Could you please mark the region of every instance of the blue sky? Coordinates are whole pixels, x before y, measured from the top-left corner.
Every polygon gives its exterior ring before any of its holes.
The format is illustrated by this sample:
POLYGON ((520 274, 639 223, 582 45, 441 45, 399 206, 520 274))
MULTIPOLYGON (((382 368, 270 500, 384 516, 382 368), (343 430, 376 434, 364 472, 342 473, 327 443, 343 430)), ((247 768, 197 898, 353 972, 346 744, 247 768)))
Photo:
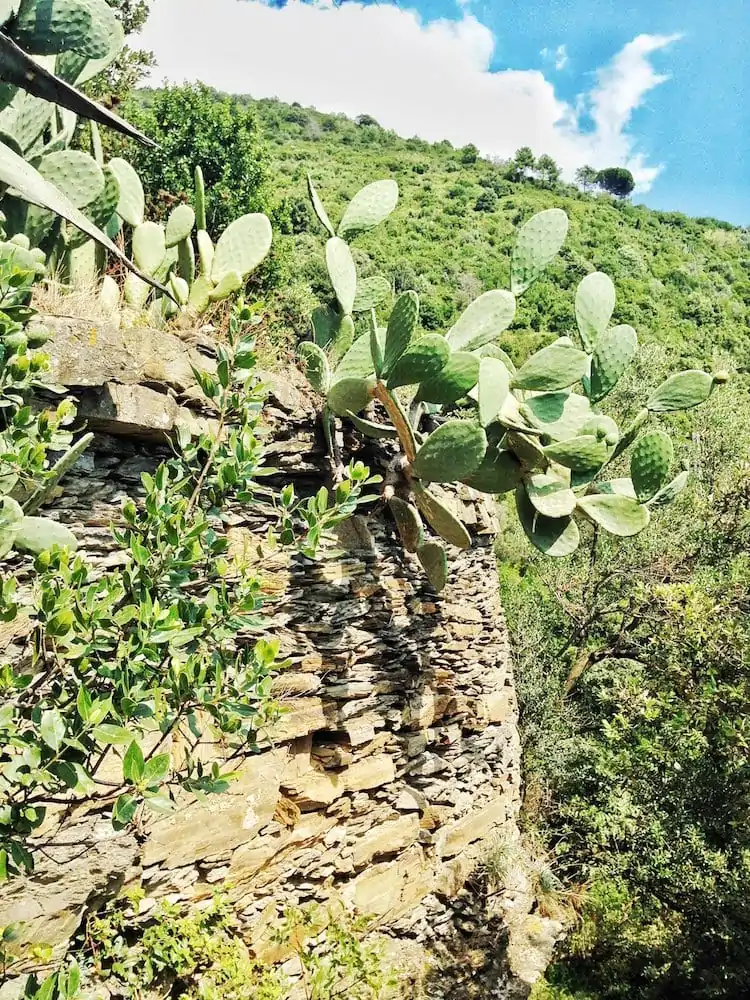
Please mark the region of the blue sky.
POLYGON ((640 182, 636 199, 655 207, 750 224, 750 75, 746 52, 750 29, 750 4, 745 0, 725 0, 717 7, 708 0, 642 0, 617 4, 580 0, 420 0, 373 4, 356 0, 210 0, 211 17, 206 20, 206 0, 157 0, 143 39, 160 59, 154 81, 200 79, 224 90, 270 96, 354 115, 367 111, 400 134, 475 143, 488 155, 506 156, 523 143, 557 158, 568 176, 585 161, 595 166, 627 164, 640 182))

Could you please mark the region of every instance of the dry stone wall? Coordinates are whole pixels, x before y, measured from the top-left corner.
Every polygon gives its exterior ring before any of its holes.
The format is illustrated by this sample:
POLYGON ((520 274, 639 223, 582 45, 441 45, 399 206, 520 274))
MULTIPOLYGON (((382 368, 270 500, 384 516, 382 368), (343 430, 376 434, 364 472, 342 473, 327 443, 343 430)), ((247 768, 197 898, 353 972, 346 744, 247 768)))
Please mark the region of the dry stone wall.
MULTIPOLYGON (((34 877, 14 883, 0 894, 0 924, 23 920, 27 940, 50 943, 60 956, 88 913, 126 887, 144 888, 143 916, 160 900, 198 904, 223 887, 241 915, 253 950, 263 959, 281 959, 269 933, 284 905, 342 899, 359 913, 374 915, 395 940, 428 948, 461 932, 473 940, 478 925, 466 921, 466 881, 493 839, 517 839, 520 781, 516 705, 507 633, 498 601, 491 511, 467 493, 453 498, 475 535, 473 548, 452 558, 449 587, 437 598, 379 510, 348 523, 316 562, 263 548, 264 519, 253 506, 232 511, 230 535, 234 555, 256 559, 268 596, 269 633, 279 638, 291 664, 273 686, 285 710, 226 794, 184 804, 178 813, 154 820, 139 834, 114 832, 107 818, 92 808, 54 816, 40 834, 46 846, 34 877)), ((59 319, 53 344, 57 376, 78 395, 83 413, 98 437, 67 481, 54 511, 75 530, 87 555, 102 566, 118 565, 109 530, 125 495, 137 493, 141 472, 159 460, 162 434, 180 419, 211 419, 197 412, 190 363, 211 365, 210 344, 136 331, 130 334, 59 319)), ((324 479, 325 463, 311 403, 294 379, 273 377, 268 413, 269 459, 298 490, 313 489, 324 479)), ((518 883, 505 893, 500 924, 516 926, 529 909, 528 885, 518 883)), ((16 630, 2 636, 5 659, 23 657, 25 636, 16 630)), ((499 960, 495 954, 476 965, 480 970, 499 960)))

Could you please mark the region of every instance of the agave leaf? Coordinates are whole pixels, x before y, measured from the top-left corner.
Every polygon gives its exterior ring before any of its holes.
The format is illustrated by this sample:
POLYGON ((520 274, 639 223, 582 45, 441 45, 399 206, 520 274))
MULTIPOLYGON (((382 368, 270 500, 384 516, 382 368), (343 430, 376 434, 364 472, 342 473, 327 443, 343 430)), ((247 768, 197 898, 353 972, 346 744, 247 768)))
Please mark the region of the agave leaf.
POLYGON ((5 34, 0 33, 0 80, 22 89, 35 96, 65 108, 81 116, 107 126, 147 146, 156 148, 156 144, 145 135, 115 114, 89 98, 72 86, 42 67, 5 34))
POLYGON ((5 184, 21 197, 35 205, 48 209, 70 222, 108 250, 132 272, 170 298, 172 293, 147 275, 141 273, 138 269, 107 235, 87 219, 83 213, 72 204, 66 196, 41 176, 38 171, 6 146, 0 143, 0 184, 5 184))

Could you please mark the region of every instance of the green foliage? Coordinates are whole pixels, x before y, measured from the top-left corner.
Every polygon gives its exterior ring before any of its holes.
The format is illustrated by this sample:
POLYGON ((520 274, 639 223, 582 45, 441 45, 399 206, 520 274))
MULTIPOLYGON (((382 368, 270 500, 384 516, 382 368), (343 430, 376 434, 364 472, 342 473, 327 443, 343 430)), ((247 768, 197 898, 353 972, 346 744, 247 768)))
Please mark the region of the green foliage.
MULTIPOLYGON (((394 460, 386 497, 399 496, 391 510, 408 550, 415 550, 433 585, 446 583, 445 553, 440 544, 423 537, 417 514, 400 505, 412 498, 434 532, 450 545, 467 548, 471 536, 426 484, 462 482, 489 493, 515 490, 518 518, 531 543, 551 557, 571 556, 581 543, 581 531, 604 531, 623 538, 642 532, 652 520, 648 503, 660 493, 657 506, 679 491, 667 488, 672 457, 671 441, 662 431, 645 435, 636 442, 632 470, 635 481, 616 491, 604 472, 632 444, 650 413, 690 408, 705 400, 726 376, 691 370, 671 377, 651 395, 643 417, 621 432, 616 421, 593 407, 616 388, 637 353, 637 332, 629 325, 608 326, 616 304, 612 280, 597 271, 582 280, 575 297, 582 350, 567 335, 533 353, 518 369, 495 341, 513 324, 518 297, 540 280, 545 269, 560 250, 568 230, 568 218, 560 209, 548 209, 532 217, 520 230, 511 257, 511 291, 496 289, 475 297, 443 339, 435 333, 422 337, 418 327, 420 298, 415 291, 403 291, 393 306, 385 330, 379 329, 376 309, 371 310, 368 332, 356 339, 351 314, 357 294, 358 276, 354 253, 340 236, 327 238, 326 264, 338 307, 319 308, 312 317, 313 339, 299 348, 314 390, 327 396, 323 416, 328 442, 333 442, 331 419, 354 417, 355 428, 368 437, 397 437, 403 453, 394 460), (377 414, 364 413, 377 400, 390 420, 379 436, 377 414), (469 408, 475 405, 477 413, 449 420, 451 407, 469 408), (571 391, 580 384, 585 396, 571 391)), ((351 207, 376 205, 375 183, 353 197, 344 218, 357 216, 351 207)), ((334 228, 317 190, 308 177, 308 187, 315 212, 328 232, 334 228)), ((383 212, 372 210, 371 219, 381 220, 383 212)))
MULTIPOLYGON (((197 84, 168 88, 161 91, 138 93, 124 102, 127 116, 158 143, 158 148, 150 149, 128 145, 127 156, 142 179, 149 214, 158 219, 164 218, 173 203, 164 196, 168 192, 182 201, 192 198, 195 165, 200 163, 204 179, 206 224, 204 228, 216 239, 235 219, 248 213, 269 212, 270 206, 267 193, 267 170, 256 113, 233 98, 221 98, 205 86, 197 84)), ((119 144, 109 140, 112 151, 119 150, 119 144)))
MULTIPOLYGON (((551 189, 533 174, 536 157, 530 149, 522 172, 515 176, 507 163, 481 159, 462 169, 457 151, 444 144, 401 138, 372 124, 366 129, 338 115, 333 130, 326 125, 331 117, 311 109, 293 108, 278 101, 240 99, 255 111, 265 143, 267 166, 280 199, 307 198, 307 172, 311 170, 335 223, 365 178, 397 177, 401 194, 385 239, 380 227, 356 239, 358 276, 363 279, 377 273, 387 278, 397 292, 413 289, 420 295, 422 329, 431 332, 447 330, 480 290, 509 288, 508 266, 517 227, 542 210, 559 207, 569 216, 570 228, 563 252, 519 302, 518 312, 501 343, 517 363, 533 351, 576 328, 574 289, 590 271, 607 272, 618 286, 617 309, 609 325, 628 323, 637 330, 641 344, 658 343, 670 348, 677 368, 713 367, 716 351, 733 351, 739 367, 750 364, 750 344, 746 334, 750 313, 750 256, 746 232, 711 219, 694 219, 650 209, 557 181, 551 189), (493 212, 472 211, 479 196, 488 188, 498 193, 499 201, 493 212), (449 197, 458 179, 463 183, 464 198, 449 197)), ((303 330, 307 317, 299 307, 303 293, 324 300, 329 294, 317 239, 324 232, 315 221, 306 231, 278 240, 289 248, 292 283, 273 299, 294 329, 303 330)), ((594 192, 590 178, 584 186, 594 192)))
MULTIPOLYGON (((190 1000, 243 1000, 250 995, 261 1000, 285 1000, 293 995, 294 986, 281 971, 255 961, 242 939, 241 927, 227 898, 217 894, 209 906, 188 911, 166 902, 160 904, 145 922, 135 919, 140 895, 136 892, 88 920, 81 962, 91 969, 88 986, 104 981, 126 997, 138 997, 147 989, 165 997, 183 997, 190 1000)), ((356 1000, 378 1000, 394 983, 380 944, 369 936, 371 929, 369 920, 351 917, 338 907, 311 906, 285 909, 269 934, 275 945, 295 959, 308 1000, 333 1000, 345 991, 356 1000)))
MULTIPOLYGON (((229 757, 252 753, 257 731, 271 717, 270 677, 279 664, 277 642, 236 643, 238 631, 258 624, 261 595, 256 570, 230 557, 221 513, 229 502, 253 503, 264 453, 256 432, 261 406, 253 372, 256 357, 246 331, 253 312, 240 304, 234 312, 226 344, 219 348, 216 376, 195 369, 195 378, 217 414, 215 426, 200 432, 181 427, 177 454, 143 479, 143 500, 127 500, 112 535, 123 557, 123 567, 103 573, 63 544, 73 537, 67 528, 44 519, 25 517, 17 501, 7 496, 1 526, 4 550, 21 543, 35 554, 35 586, 31 594, 17 588, 14 575, 5 574, 0 585, 0 616, 8 623, 25 614, 33 623, 33 642, 22 672, 0 670, 3 707, 0 717, 0 879, 34 868, 26 840, 43 823, 48 805, 61 799, 71 804, 95 797, 108 807, 115 828, 127 826, 145 812, 171 812, 178 791, 201 795, 223 791, 233 779, 233 768, 203 763, 191 752, 208 726, 221 736, 229 757), (119 784, 100 780, 98 772, 104 760, 119 760, 119 784), (166 752, 176 737, 185 749, 184 759, 166 752)), ((17 495, 36 499, 47 478, 59 480, 60 468, 45 469, 47 449, 67 447, 76 410, 69 400, 35 418, 19 394, 37 381, 28 363, 20 381, 14 373, 26 353, 12 355, 1 381, 6 398, 2 482, 17 495)), ((348 469, 333 494, 324 489, 311 499, 298 499, 290 487, 270 497, 277 510, 277 538, 313 556, 324 533, 355 510, 369 481, 367 470, 359 464, 348 469)), ((11 269, 7 282, 11 301, 28 278, 11 269)), ((9 319, 11 331, 21 326, 9 319)))
MULTIPOLYGON (((643 500, 665 479, 663 448, 690 469, 680 476, 683 490, 660 515, 660 528, 615 545, 603 534, 576 553, 564 569, 525 554, 511 519, 500 542, 502 595, 517 654, 526 780, 526 818, 544 831, 567 883, 582 888, 581 919, 535 996, 549 1000, 649 1000, 673 996, 709 1000, 746 995, 750 981, 750 967, 744 945, 749 929, 746 901, 750 889, 747 749, 750 702, 747 674, 750 526, 747 511, 750 494, 750 410, 747 375, 738 377, 694 414, 692 447, 688 442, 683 417, 669 418, 678 435, 647 430, 632 451, 633 478, 611 482, 611 488, 635 487, 643 500)), ((651 350, 615 389, 610 403, 618 414, 632 410, 639 381, 658 387, 669 367, 663 352, 651 350)))

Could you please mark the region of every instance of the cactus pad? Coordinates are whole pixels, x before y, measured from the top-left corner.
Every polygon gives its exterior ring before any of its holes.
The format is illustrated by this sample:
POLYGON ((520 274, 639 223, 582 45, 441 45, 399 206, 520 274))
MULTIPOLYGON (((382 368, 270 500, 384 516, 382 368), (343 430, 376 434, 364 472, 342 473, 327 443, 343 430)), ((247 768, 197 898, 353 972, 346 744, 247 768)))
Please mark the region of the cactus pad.
POLYGON ((407 291, 400 295, 396 302, 389 318, 383 355, 383 375, 386 376, 408 348, 418 325, 419 313, 419 297, 414 291, 407 291))
POLYGON ((469 305, 446 335, 447 340, 453 350, 476 350, 491 342, 510 326, 515 316, 516 308, 516 297, 508 290, 492 290, 481 295, 469 305))
POLYGON ((615 386, 636 354, 638 346, 637 332, 629 325, 620 325, 609 329, 598 336, 593 354, 589 388, 589 395, 593 402, 597 402, 604 398, 615 386))
POLYGON ((168 219, 166 230, 166 244, 167 248, 175 247, 181 242, 190 236, 195 224, 195 212, 191 205, 185 204, 180 204, 171 213, 168 219))
MULTIPOLYGON (((337 330, 333 341, 330 347, 330 353, 332 362, 337 363, 346 355, 353 344, 355 339, 355 328, 353 320, 350 315, 345 315, 340 317, 337 330)), ((365 343, 369 343, 369 338, 363 338, 365 343)))
POLYGON ((478 352, 480 357, 492 357, 502 361, 505 365, 511 375, 515 375, 516 367, 508 354, 496 344, 490 343, 484 345, 478 352))
POLYGON ((197 313, 201 313, 205 311, 210 302, 210 296, 214 286, 210 279, 200 274, 196 279, 191 286, 188 304, 191 310, 197 313))
POLYGON ((672 502, 681 494, 688 484, 690 477, 690 473, 685 469, 669 483, 660 489, 652 499, 648 501, 648 505, 652 508, 660 507, 672 502))
MULTIPOLYGON (((358 378, 366 377, 374 372, 374 367, 369 336, 360 336, 350 346, 337 365, 334 374, 334 380, 353 377, 358 378)), ((383 344, 385 335, 377 332, 383 344)))
POLYGON ((326 244, 326 260, 328 272, 338 301, 345 316, 352 313, 357 287, 357 280, 356 269, 350 248, 346 242, 338 237, 331 237, 326 244))
POLYGON ((574 471, 583 472, 601 467, 606 461, 608 457, 608 447, 606 441, 598 438, 594 435, 582 435, 570 439, 554 443, 543 450, 546 458, 574 471))
POLYGON ((334 338, 336 331, 338 327, 339 319, 338 315, 334 309, 328 306, 319 306, 314 309, 311 315, 311 323, 314 342, 320 347, 324 348, 328 346, 334 338))
POLYGON ((196 240, 198 248, 198 257, 200 274, 208 278, 211 274, 215 252, 214 244, 209 234, 204 230, 198 229, 196 236, 196 240))
POLYGON ((416 503, 433 530, 447 543, 461 549, 468 549, 471 545, 471 538, 465 526, 434 494, 418 486, 414 492, 416 503))
POLYGON ((132 239, 133 255, 135 261, 141 270, 153 276, 164 260, 166 253, 165 235, 164 228, 156 223, 147 221, 134 229, 132 239))
MULTIPOLYGON (((104 188, 101 195, 85 206, 85 213, 94 225, 100 228, 105 227, 115 212, 119 199, 119 183, 114 173, 109 166, 105 166, 102 171, 104 178, 104 188)), ((74 249, 86 242, 88 236, 78 230, 68 232, 67 243, 68 249, 74 249)))
POLYGON ((389 506, 400 537, 405 550, 410 553, 415 553, 424 542, 424 530, 418 511, 410 504, 397 497, 392 497, 389 502, 389 506))
POLYGON ((502 361, 489 357, 481 358, 478 382, 478 405, 480 421, 485 428, 497 420, 510 390, 510 374, 502 361))
POLYGON ((17 533, 24 518, 23 510, 15 500, 5 495, 0 501, 0 558, 4 558, 13 548, 17 533))
POLYGON ((417 551, 418 558, 433 589, 439 593, 444 589, 447 583, 448 575, 447 555, 444 548, 439 542, 429 542, 420 546, 417 551))
POLYGON ((371 398, 371 391, 374 385, 374 379, 366 378, 346 377, 334 382, 327 395, 327 405, 334 414, 341 416, 345 415, 350 411, 356 414, 367 406, 371 398))
POLYGON ((238 271, 229 271, 224 273, 221 279, 213 288, 209 294, 209 300, 212 302, 219 302, 228 298, 242 289, 244 282, 242 274, 238 271))
POLYGON ((179 305, 183 307, 187 306, 189 300, 190 286, 186 280, 174 274, 170 275, 169 284, 173 295, 179 305))
POLYGON ((642 503, 652 499, 667 482, 674 455, 673 445, 670 436, 661 430, 653 430, 641 436, 636 442, 632 452, 630 465, 631 477, 638 501, 642 503))
POLYGON ((516 295, 520 295, 538 279, 546 267, 561 249, 568 232, 568 218, 564 211, 552 208, 541 212, 532 217, 520 230, 512 255, 511 270, 511 291, 516 295))
POLYGON ((143 280, 133 273, 129 273, 125 279, 123 287, 123 295, 126 303, 133 309, 139 311, 145 307, 147 301, 151 290, 149 285, 143 280))
POLYGON ((88 58, 97 59, 106 56, 110 49, 112 36, 116 31, 116 19, 110 7, 102 0, 22 0, 18 12, 14 35, 20 46, 35 55, 52 55, 68 50, 76 50, 88 58))
POLYGON ((588 355, 563 341, 558 341, 532 355, 517 372, 513 380, 514 387, 526 390, 533 390, 546 392, 564 389, 582 380, 588 369, 588 355))
POLYGON ((575 308, 578 327, 582 341, 586 350, 591 351, 596 347, 598 339, 606 330, 612 316, 616 302, 616 294, 614 284, 607 274, 598 271, 588 274, 580 283, 576 292, 575 308))
POLYGON ((647 402, 648 410, 654 412, 664 412, 689 409, 701 404, 709 397, 714 386, 714 379, 712 375, 700 370, 687 370, 671 376, 656 389, 647 402))
POLYGON ((637 499, 635 489, 631 477, 621 477, 611 480, 597 483, 596 487, 599 492, 603 494, 615 494, 625 496, 635 500, 637 499))
POLYGON ((515 494, 516 506, 520 522, 529 541, 539 550, 551 557, 565 557, 575 552, 580 544, 580 533, 576 522, 570 517, 554 518, 546 517, 538 512, 530 501, 525 488, 519 484, 515 494))
POLYGON ((332 238, 336 235, 325 208, 313 183, 311 175, 308 173, 307 177, 308 191, 313 208, 317 217, 332 238))
POLYGON ((205 183, 202 169, 198 164, 194 171, 194 206, 196 218, 196 226, 198 230, 207 231, 207 225, 206 202, 205 183))
POLYGON ((340 237, 369 230, 387 218, 396 207, 398 200, 398 184, 392 180, 380 180, 367 185, 358 192, 350 202, 339 225, 338 233, 340 237))
POLYGON ((390 389, 408 385, 415 385, 435 378, 445 366, 450 354, 450 349, 444 337, 438 334, 428 334, 412 344, 394 365, 389 375, 387 383, 390 389))
POLYGON ((322 349, 312 342, 305 342, 298 348, 298 353, 305 365, 306 375, 314 391, 324 396, 328 390, 330 382, 330 371, 327 357, 322 349))
POLYGON ((109 166, 114 173, 119 183, 120 189, 120 196, 116 211, 118 216, 125 222, 134 227, 138 226, 144 221, 145 203, 145 197, 142 184, 134 168, 124 159, 116 157, 109 161, 109 166))
POLYGON ((520 483, 523 472, 521 465, 515 455, 509 451, 490 447, 481 464, 470 476, 464 480, 465 484, 477 491, 493 495, 498 495, 511 491, 520 483))
POLYGON ((391 284, 384 276, 376 275, 362 279, 358 283, 352 311, 356 313, 367 312, 383 303, 391 295, 391 284))
POLYGON ((41 175, 65 194, 76 208, 85 208, 101 196, 105 189, 105 177, 102 170, 88 154, 74 150, 62 150, 43 157, 38 169, 41 175))
POLYGON ((219 284, 228 272, 237 271, 244 280, 265 258, 270 250, 272 242, 272 230, 270 222, 264 214, 252 213, 241 217, 230 224, 220 238, 216 246, 211 273, 212 280, 219 284))
POLYGON ((50 519, 41 517, 24 517, 21 522, 15 540, 15 546, 19 549, 36 554, 56 546, 76 551, 78 542, 72 531, 64 525, 50 519))
POLYGON ((576 506, 576 496, 570 488, 569 482, 554 474, 548 472, 531 474, 525 479, 526 492, 531 503, 538 513, 550 518, 560 518, 572 515, 576 506))
POLYGON ((447 362, 438 375, 421 383, 418 395, 420 401, 439 404, 447 404, 455 402, 465 396, 477 383, 479 375, 480 359, 474 354, 467 352, 456 352, 451 354, 447 362))
POLYGON ((579 497, 577 506, 591 521, 611 534, 623 537, 628 537, 638 534, 648 526, 650 519, 649 508, 622 494, 599 494, 579 497))
POLYGON ((450 420, 440 426, 427 439, 418 452, 413 464, 413 476, 428 482, 451 482, 469 477, 478 467, 484 458, 487 448, 487 438, 483 429, 477 422, 460 420, 450 420))
POLYGON ((564 440, 578 435, 582 428, 591 417, 592 413, 588 398, 580 394, 569 392, 553 392, 528 397, 520 407, 521 414, 538 428, 554 440, 564 440))

